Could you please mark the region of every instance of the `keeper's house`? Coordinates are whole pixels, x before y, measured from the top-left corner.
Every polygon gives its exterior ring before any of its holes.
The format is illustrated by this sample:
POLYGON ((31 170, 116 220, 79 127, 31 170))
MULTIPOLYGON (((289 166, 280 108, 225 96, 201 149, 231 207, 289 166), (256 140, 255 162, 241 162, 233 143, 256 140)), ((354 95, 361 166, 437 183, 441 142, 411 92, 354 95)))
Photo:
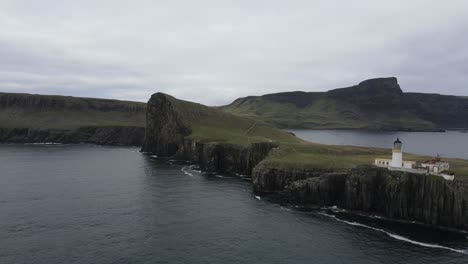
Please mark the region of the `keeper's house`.
POLYGON ((408 161, 403 161, 402 142, 397 138, 393 145, 392 154, 392 159, 388 159, 376 158, 374 164, 375 166, 388 168, 390 170, 395 170, 406 171, 414 173, 423 174, 427 174, 440 176, 447 180, 453 180, 455 175, 450 175, 442 172, 450 169, 449 163, 443 162, 439 156, 432 159, 424 162, 408 161))

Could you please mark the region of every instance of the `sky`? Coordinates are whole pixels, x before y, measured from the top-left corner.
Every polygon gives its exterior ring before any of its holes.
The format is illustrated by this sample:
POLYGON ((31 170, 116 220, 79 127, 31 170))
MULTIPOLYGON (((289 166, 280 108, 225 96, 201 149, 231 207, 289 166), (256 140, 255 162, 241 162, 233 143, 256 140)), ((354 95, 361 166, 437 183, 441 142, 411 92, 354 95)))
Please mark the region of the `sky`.
POLYGON ((396 76, 403 91, 464 95, 468 95, 468 0, 429 1, 425 0, 355 0, 351 1, 277 0, 174 0, 168 1, 72 0, 0 0, 0 92, 13 92, 67 95, 141 101, 146 102, 153 93, 164 92, 179 98, 211 105, 225 105, 240 97, 287 91, 325 91, 330 89, 351 86, 370 78, 396 76))

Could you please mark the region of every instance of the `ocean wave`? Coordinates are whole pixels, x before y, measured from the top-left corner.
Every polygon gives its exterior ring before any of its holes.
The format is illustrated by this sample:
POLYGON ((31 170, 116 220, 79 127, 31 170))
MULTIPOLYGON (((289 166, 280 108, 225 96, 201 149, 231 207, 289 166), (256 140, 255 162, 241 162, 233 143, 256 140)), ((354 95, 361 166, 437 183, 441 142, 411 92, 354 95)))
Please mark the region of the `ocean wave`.
POLYGON ((200 170, 198 170, 194 169, 198 167, 195 165, 191 165, 187 167, 192 171, 199 173, 203 172, 200 170))
POLYGON ((185 174, 191 177, 192 177, 195 175, 187 170, 191 169, 189 167, 191 166, 185 166, 181 168, 181 171, 185 174))
POLYGON ((383 233, 394 239, 420 246, 430 248, 442 249, 463 254, 468 255, 468 250, 464 250, 456 249, 436 244, 432 244, 416 241, 387 231, 383 229, 377 228, 359 223, 355 222, 352 222, 340 219, 333 215, 326 214, 326 213, 321 212, 318 214, 323 215, 332 218, 338 221, 349 225, 356 226, 369 229, 383 233))
POLYGON ((25 145, 64 145, 63 143, 49 142, 44 142, 40 143, 25 143, 25 145))
POLYGON ((225 178, 229 179, 233 177, 231 177, 220 175, 215 175, 215 177, 220 178, 225 178))

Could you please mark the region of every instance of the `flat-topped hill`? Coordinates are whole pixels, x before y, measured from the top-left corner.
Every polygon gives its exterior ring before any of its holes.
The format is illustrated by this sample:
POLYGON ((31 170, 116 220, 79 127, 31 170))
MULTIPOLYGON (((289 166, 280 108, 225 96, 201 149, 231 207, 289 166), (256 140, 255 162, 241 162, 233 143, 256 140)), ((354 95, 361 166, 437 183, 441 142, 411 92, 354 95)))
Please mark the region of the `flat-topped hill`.
POLYGON ((326 92, 289 92, 239 98, 229 105, 221 108, 237 115, 253 117, 283 128, 347 129, 401 130, 433 130, 466 128, 468 124, 468 99, 464 97, 451 96, 435 94, 413 93, 403 93, 395 77, 366 80, 355 86, 333 90, 326 92))
POLYGON ((88 126, 127 126, 144 127, 145 117, 145 103, 114 100, 63 96, 24 94, 6 93, 0 93, 0 127, 17 128, 39 128, 44 129, 48 128, 63 129, 67 129, 88 126))
POLYGON ((132 145, 141 145, 144 133, 146 104, 137 102, 63 96, 5 93, 0 93, 0 143, 38 143, 45 142, 68 143, 86 143, 132 145))

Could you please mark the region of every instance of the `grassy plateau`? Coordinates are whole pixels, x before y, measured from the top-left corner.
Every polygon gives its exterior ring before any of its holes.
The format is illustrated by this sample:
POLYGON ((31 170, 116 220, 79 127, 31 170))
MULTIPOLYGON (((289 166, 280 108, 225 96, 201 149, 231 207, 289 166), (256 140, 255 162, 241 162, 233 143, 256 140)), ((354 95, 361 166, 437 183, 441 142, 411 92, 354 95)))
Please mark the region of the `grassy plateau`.
MULTIPOLYGON (((190 124, 192 132, 188 137, 200 141, 214 143, 228 143, 241 146, 245 146, 254 142, 276 142, 279 146, 262 162, 271 166, 286 168, 320 168, 338 171, 345 171, 357 166, 367 164, 373 164, 375 158, 391 158, 391 149, 350 146, 325 145, 305 141, 283 130, 276 128, 269 124, 251 117, 240 116, 214 108, 172 98, 173 103, 177 105, 180 117, 184 119, 185 123, 190 124)), ((458 178, 468 176, 468 161, 460 159, 446 159, 451 165, 451 170, 455 172, 458 178)), ((411 154, 405 154, 405 159, 425 161, 430 157, 411 154)))

